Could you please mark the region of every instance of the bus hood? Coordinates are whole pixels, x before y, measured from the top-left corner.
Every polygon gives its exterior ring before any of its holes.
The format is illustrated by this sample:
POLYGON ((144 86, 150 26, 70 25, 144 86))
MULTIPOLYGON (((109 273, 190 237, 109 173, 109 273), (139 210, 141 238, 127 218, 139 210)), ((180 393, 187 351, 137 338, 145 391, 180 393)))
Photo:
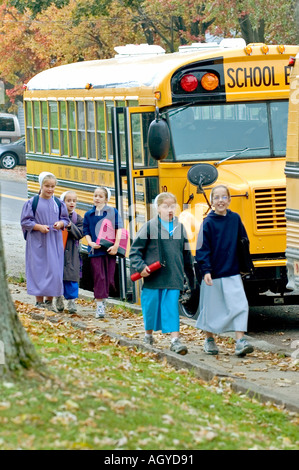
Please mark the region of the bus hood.
MULTIPOLYGON (((286 201, 286 179, 284 174, 285 162, 284 158, 270 160, 251 160, 239 162, 228 161, 217 166, 219 176, 213 187, 219 184, 223 184, 230 188, 232 196, 231 209, 240 213, 243 221, 248 223, 249 232, 259 236, 259 231, 265 235, 265 229, 270 235, 270 239, 273 233, 281 233, 285 226, 284 214, 286 201), (269 208, 271 221, 269 223, 269 208), (272 221, 273 215, 276 219, 272 221), (271 224, 271 231, 268 230, 271 224)), ((197 197, 194 204, 180 213, 179 219, 185 227, 192 252, 195 253, 199 229, 202 222, 209 210, 208 205, 204 202, 198 202, 197 197)), ((261 243, 254 238, 258 237, 251 235, 251 244, 252 252, 256 253, 260 253, 265 250, 264 246, 260 247, 261 243)), ((208 199, 210 195, 210 186, 204 189, 208 199)), ((281 247, 279 251, 285 251, 281 247)))
POLYGON ((243 191, 247 191, 251 189, 274 187, 280 186, 285 188, 286 180, 284 172, 285 164, 285 158, 280 159, 266 160, 254 160, 243 161, 242 164, 238 163, 229 162, 221 164, 217 167, 219 175, 216 184, 227 184, 233 191, 238 193, 243 191))

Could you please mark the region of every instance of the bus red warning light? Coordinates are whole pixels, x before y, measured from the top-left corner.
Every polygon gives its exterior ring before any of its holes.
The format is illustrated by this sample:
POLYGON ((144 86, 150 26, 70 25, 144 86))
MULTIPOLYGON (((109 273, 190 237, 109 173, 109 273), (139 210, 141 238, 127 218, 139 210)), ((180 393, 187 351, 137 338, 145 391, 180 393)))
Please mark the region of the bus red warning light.
POLYGON ((180 81, 180 84, 183 90, 187 92, 194 92, 198 85, 198 81, 196 77, 194 75, 190 74, 185 74, 180 81))

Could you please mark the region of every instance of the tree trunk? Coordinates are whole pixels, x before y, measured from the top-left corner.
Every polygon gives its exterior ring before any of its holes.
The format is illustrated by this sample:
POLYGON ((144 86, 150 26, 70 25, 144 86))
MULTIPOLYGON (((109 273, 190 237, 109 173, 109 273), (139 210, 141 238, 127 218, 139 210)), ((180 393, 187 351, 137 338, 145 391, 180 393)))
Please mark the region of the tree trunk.
POLYGON ((265 27, 263 19, 259 21, 259 23, 258 28, 253 28, 250 19, 250 15, 246 14, 245 15, 241 15, 239 18, 239 22, 242 34, 243 39, 245 40, 247 44, 251 43, 260 42, 264 42, 264 27, 265 27))
POLYGON ((34 369, 40 372, 43 367, 35 350, 23 326, 20 321, 10 294, 6 277, 6 271, 1 229, 0 227, 0 377, 10 377, 26 369, 34 369))

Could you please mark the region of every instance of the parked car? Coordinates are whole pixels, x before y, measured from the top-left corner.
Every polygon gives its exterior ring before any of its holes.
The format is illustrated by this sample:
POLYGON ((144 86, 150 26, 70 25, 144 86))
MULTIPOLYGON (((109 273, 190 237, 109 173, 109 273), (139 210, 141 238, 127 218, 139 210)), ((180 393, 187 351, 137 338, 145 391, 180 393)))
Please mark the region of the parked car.
POLYGON ((17 165, 26 165, 25 146, 25 137, 23 137, 18 140, 12 143, 8 144, 0 144, 0 168, 9 169, 13 169, 17 165))
POLYGON ((2 144, 6 144, 17 141, 21 136, 21 131, 19 121, 17 116, 13 114, 4 113, 0 113, 0 143, 2 144))

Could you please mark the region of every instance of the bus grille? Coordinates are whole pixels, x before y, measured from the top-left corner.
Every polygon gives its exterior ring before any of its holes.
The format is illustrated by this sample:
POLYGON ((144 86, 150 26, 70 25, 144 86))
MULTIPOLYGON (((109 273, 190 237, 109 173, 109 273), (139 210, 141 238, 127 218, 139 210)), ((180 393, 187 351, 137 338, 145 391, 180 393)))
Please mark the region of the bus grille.
POLYGON ((286 220, 285 216, 286 204, 286 188, 271 188, 267 189, 255 189, 255 202, 257 230, 286 230, 286 220))

